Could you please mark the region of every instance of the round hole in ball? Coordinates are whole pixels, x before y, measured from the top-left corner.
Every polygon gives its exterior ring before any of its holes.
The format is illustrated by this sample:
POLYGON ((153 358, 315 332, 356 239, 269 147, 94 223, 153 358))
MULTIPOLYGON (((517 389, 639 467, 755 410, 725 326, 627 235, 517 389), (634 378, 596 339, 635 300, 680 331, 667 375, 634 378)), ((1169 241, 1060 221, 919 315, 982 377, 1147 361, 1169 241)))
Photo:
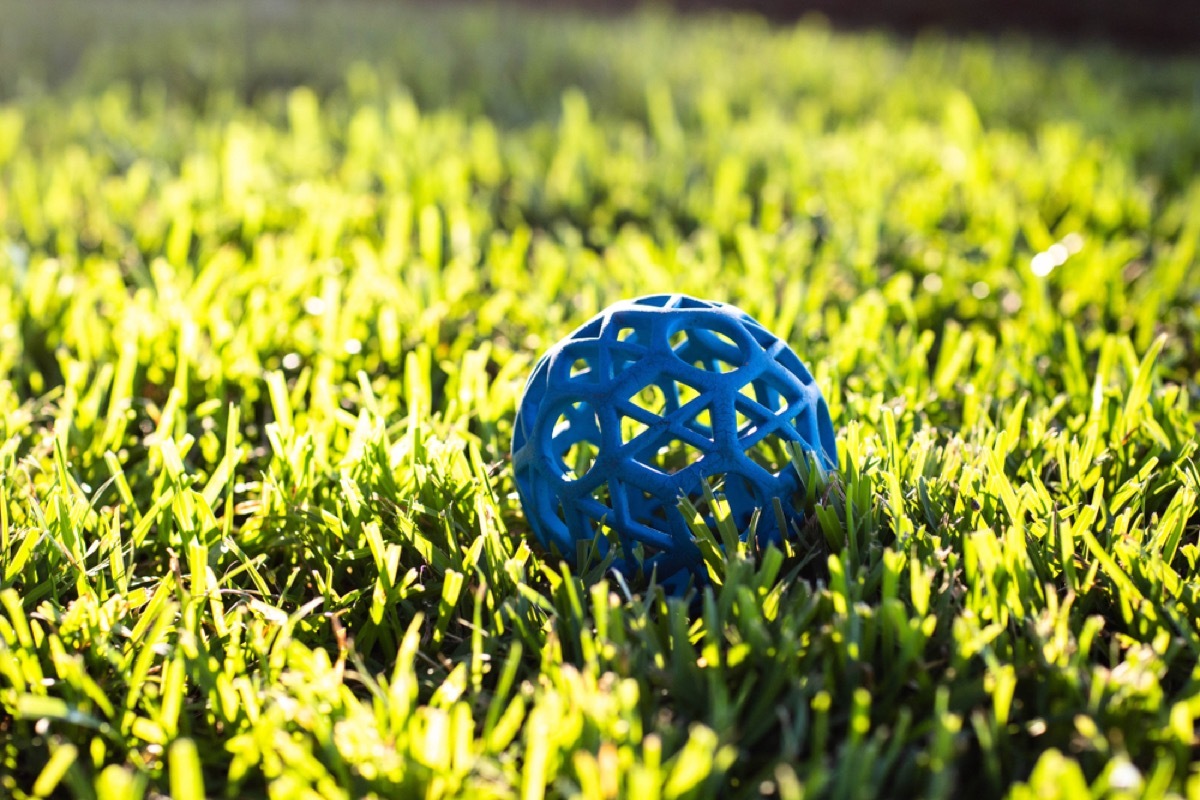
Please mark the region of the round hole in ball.
POLYGON ((588 402, 578 401, 566 406, 556 417, 552 430, 552 449, 558 460, 562 479, 571 482, 580 480, 590 471, 600 451, 600 424, 598 415, 588 402))
POLYGON ((741 348, 732 336, 716 327, 691 327, 675 331, 670 338, 670 347, 675 356, 688 365, 701 371, 723 373, 731 372, 744 365, 746 358, 741 348))

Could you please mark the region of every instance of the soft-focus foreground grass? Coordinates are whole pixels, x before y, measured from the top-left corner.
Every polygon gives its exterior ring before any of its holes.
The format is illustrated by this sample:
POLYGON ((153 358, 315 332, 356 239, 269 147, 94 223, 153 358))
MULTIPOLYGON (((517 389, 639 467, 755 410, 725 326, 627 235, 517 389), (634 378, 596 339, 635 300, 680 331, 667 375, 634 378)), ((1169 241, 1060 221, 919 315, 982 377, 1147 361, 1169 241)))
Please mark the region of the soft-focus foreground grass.
POLYGON ((383 5, 45 4, 5 5, 0 64, 0 794, 17 797, 538 797, 1199 796, 1200 614, 1196 378, 1200 365, 1200 66, 1012 40, 995 43, 834 35, 817 25, 773 31, 747 20, 548 20, 517 11, 396 9, 383 5), (808 489, 809 522, 786 553, 708 548, 713 585, 688 601, 566 569, 530 542, 505 461, 514 407, 532 358, 608 301, 655 290, 734 301, 791 342, 811 365, 832 407, 845 473, 808 489))

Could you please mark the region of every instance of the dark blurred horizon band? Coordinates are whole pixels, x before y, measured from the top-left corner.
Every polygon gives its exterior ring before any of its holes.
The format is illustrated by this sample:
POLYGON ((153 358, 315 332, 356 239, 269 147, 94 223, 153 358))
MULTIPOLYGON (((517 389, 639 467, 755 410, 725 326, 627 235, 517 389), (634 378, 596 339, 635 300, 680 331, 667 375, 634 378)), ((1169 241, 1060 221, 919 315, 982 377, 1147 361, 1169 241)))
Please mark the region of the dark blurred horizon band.
MULTIPOLYGON (((810 15, 823 15, 834 25, 853 28, 878 27, 901 33, 915 33, 932 28, 955 33, 997 33, 1020 32, 1069 40, 1101 40, 1141 49, 1194 50, 1200 53, 1200 2, 1190 0, 994 0, 514 0, 521 5, 549 10, 572 8, 617 13, 648 7, 680 12, 753 12, 775 22, 793 22, 810 15)), ((462 4, 480 0, 453 0, 462 4)))

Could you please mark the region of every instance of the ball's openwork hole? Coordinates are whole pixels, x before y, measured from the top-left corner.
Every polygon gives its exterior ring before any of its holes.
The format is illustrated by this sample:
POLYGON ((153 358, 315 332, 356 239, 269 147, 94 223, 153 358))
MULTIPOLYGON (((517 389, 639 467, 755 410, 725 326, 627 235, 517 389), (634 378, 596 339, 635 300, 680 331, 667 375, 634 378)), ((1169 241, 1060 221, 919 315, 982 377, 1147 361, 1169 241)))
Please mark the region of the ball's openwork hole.
POLYGON ((644 434, 649 430, 649 426, 645 421, 628 416, 622 416, 620 421, 621 429, 621 438, 623 443, 628 444, 644 434))
POLYGON ((748 415, 741 404, 735 403, 735 416, 737 432, 739 439, 745 438, 752 435, 758 430, 761 420, 756 416, 748 415))
POLYGON ((788 442, 795 440, 797 435, 803 440, 808 436, 807 423, 803 412, 789 417, 789 410, 800 395, 795 389, 767 374, 741 387, 735 400, 735 412, 738 437, 748 458, 772 474, 777 474, 789 465, 788 442), (780 429, 776 420, 781 414, 786 420, 780 429))
POLYGON ((701 327, 674 331, 669 338, 670 347, 677 358, 695 368, 704 371, 723 374, 734 371, 745 364, 745 355, 733 337, 718 329, 701 327))
POLYGON ((739 395, 774 413, 786 412, 798 398, 790 397, 794 392, 788 387, 771 376, 767 375, 741 386, 738 391, 739 395))
POLYGON ((629 500, 631 518, 636 522, 656 530, 664 530, 668 521, 668 515, 666 505, 654 494, 645 490, 630 491, 629 500))
POLYGON ((626 326, 619 329, 616 337, 617 341, 626 342, 636 342, 638 338, 638 332, 636 328, 630 326, 626 326))
POLYGON ((600 448, 600 428, 599 417, 587 402, 575 402, 563 410, 558 416, 552 430, 553 449, 560 463, 562 480, 576 481, 584 477, 590 470, 594 464, 600 448))
POLYGON ((598 447, 592 442, 582 440, 571 445, 568 449, 563 458, 565 469, 563 476, 565 480, 576 481, 585 476, 591 468, 599 451, 598 447))
POLYGON ((667 393, 657 384, 651 384, 634 393, 629 399, 629 405, 640 412, 635 415, 626 410, 621 417, 621 426, 622 442, 627 445, 647 432, 652 421, 661 419, 668 411, 667 393))
POLYGON ((666 393, 660 384, 652 383, 641 389, 631 397, 631 401, 637 406, 657 416, 662 416, 668 409, 668 403, 666 393))
POLYGON ((610 483, 606 482, 599 485, 593 496, 601 503, 611 509, 612 503, 610 483))
POLYGON ((713 427, 713 421, 711 408, 706 404, 700 408, 683 423, 685 427, 705 438, 711 440, 713 427))
POLYGON ((754 463, 771 473, 776 475, 782 470, 789 467, 791 462, 791 456, 787 446, 787 440, 778 435, 768 435, 744 450, 747 457, 754 463))
POLYGON ((700 391, 689 384, 681 381, 675 380, 672 385, 675 400, 674 407, 681 408, 687 405, 700 396, 700 391))
POLYGON ((609 483, 605 482, 598 485, 591 493, 591 498, 601 508, 588 513, 598 522, 604 521, 609 522, 612 515, 612 495, 609 483))
POLYGON ((704 451, 689 442, 679 439, 672 439, 644 452, 638 455, 638 461, 656 471, 668 475, 672 475, 685 469, 700 461, 704 455, 704 451))

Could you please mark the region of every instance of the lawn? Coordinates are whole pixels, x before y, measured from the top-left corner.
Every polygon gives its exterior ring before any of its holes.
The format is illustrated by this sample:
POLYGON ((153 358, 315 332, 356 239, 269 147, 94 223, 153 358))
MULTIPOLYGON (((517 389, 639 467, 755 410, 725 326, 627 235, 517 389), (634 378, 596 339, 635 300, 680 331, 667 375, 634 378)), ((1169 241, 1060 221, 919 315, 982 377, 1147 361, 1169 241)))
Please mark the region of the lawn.
POLYGON ((990 39, 833 32, 817 19, 786 28, 743 17, 556 17, 508 8, 365 3, 2 2, 0 36, 0 796, 92 798, 723 797, 1200 797, 1200 470, 1196 464, 1200 393, 1200 61, 1007 36, 990 39), (831 409, 842 471, 822 477, 799 458, 806 521, 780 549, 756 550, 721 525, 701 531, 709 580, 684 597, 667 596, 647 575, 619 579, 594 562, 573 570, 533 540, 510 473, 509 444, 522 384, 542 351, 612 301, 661 291, 734 302, 792 345, 810 367, 831 409))

